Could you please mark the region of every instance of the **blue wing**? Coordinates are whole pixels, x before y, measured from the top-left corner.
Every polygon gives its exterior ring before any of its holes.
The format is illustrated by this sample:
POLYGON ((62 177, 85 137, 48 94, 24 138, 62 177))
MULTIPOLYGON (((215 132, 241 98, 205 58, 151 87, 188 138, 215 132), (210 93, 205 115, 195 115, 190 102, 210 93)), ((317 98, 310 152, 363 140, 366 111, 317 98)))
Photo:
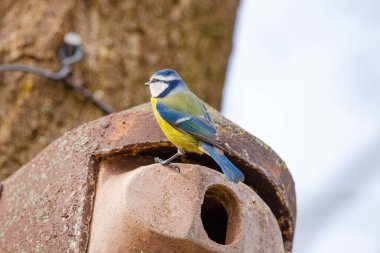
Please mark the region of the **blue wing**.
POLYGON ((216 135, 216 131, 212 124, 212 122, 207 119, 199 117, 188 115, 172 109, 166 106, 160 102, 156 102, 156 108, 161 117, 174 127, 179 130, 190 134, 200 139, 200 140, 213 145, 223 150, 225 149, 217 140, 216 135))

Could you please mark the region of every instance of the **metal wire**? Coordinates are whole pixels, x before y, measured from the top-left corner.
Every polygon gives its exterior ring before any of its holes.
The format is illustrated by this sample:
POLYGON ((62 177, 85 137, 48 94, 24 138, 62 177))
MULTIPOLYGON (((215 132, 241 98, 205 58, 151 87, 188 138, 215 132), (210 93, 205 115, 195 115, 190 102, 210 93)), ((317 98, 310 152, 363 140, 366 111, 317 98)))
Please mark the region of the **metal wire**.
POLYGON ((0 72, 11 71, 16 71, 27 72, 35 74, 44 77, 54 80, 60 80, 67 76, 69 74, 70 74, 71 70, 70 66, 63 66, 58 72, 54 72, 47 70, 35 67, 25 65, 21 64, 7 64, 3 65, 0 65, 0 72))
POLYGON ((83 51, 81 47, 81 42, 80 38, 77 34, 73 33, 67 33, 64 38, 64 42, 59 50, 59 56, 61 65, 61 69, 56 72, 50 70, 46 70, 41 68, 29 66, 21 64, 8 64, 0 65, 0 72, 11 71, 18 71, 31 73, 40 76, 54 80, 63 80, 65 86, 79 93, 101 110, 104 113, 108 115, 116 111, 109 105, 103 102, 94 96, 91 91, 87 89, 83 86, 77 84, 72 80, 69 77, 72 71, 72 65, 80 61, 83 57, 83 51))
POLYGON ((91 92, 91 91, 86 88, 83 86, 76 84, 73 80, 68 77, 66 77, 63 80, 64 84, 68 87, 79 93, 93 104, 99 108, 103 113, 108 114, 115 112, 115 110, 109 105, 96 98, 91 92))

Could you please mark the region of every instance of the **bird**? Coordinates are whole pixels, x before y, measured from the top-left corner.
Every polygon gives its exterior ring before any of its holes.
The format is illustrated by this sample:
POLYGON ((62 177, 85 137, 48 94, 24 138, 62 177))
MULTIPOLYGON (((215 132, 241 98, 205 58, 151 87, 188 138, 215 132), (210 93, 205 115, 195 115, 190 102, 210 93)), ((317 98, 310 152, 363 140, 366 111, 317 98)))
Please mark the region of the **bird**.
POLYGON ((155 158, 156 163, 164 165, 170 165, 172 161, 178 157, 188 153, 206 154, 213 158, 220 167, 226 178, 230 181, 236 183, 244 181, 244 175, 224 154, 225 149, 219 141, 216 129, 213 121, 205 105, 187 86, 177 72, 171 69, 162 69, 153 74, 145 85, 148 85, 151 95, 151 103, 154 114, 159 126, 170 142, 177 147, 177 152, 172 156, 165 160, 159 158, 155 158))

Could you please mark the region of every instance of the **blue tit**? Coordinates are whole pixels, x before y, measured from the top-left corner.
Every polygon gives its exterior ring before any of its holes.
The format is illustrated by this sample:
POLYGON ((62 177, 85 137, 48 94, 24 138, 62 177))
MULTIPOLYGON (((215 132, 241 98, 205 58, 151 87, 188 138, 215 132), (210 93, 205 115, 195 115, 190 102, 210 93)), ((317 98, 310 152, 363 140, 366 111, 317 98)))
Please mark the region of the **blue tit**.
POLYGON ((217 133, 212 120, 205 106, 197 96, 192 93, 176 71, 167 69, 155 72, 145 84, 149 86, 151 94, 151 102, 154 114, 161 129, 168 139, 171 142, 178 148, 177 153, 166 160, 162 160, 156 157, 156 162, 166 165, 171 163, 177 157, 189 152, 200 154, 204 153, 212 157, 221 168, 224 174, 228 180, 236 183, 244 181, 244 174, 222 153, 225 149, 217 139, 217 133))

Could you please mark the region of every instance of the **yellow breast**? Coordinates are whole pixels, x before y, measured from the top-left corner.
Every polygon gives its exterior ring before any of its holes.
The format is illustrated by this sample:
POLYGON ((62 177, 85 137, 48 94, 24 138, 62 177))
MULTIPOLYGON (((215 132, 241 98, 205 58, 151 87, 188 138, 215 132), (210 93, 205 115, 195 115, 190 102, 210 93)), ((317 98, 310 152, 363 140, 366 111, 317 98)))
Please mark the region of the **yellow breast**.
POLYGON ((176 129, 161 117, 156 109, 157 98, 151 98, 151 100, 153 111, 159 126, 170 142, 171 142, 176 146, 182 149, 187 152, 199 153, 203 153, 198 147, 198 140, 190 134, 184 133, 176 129))

